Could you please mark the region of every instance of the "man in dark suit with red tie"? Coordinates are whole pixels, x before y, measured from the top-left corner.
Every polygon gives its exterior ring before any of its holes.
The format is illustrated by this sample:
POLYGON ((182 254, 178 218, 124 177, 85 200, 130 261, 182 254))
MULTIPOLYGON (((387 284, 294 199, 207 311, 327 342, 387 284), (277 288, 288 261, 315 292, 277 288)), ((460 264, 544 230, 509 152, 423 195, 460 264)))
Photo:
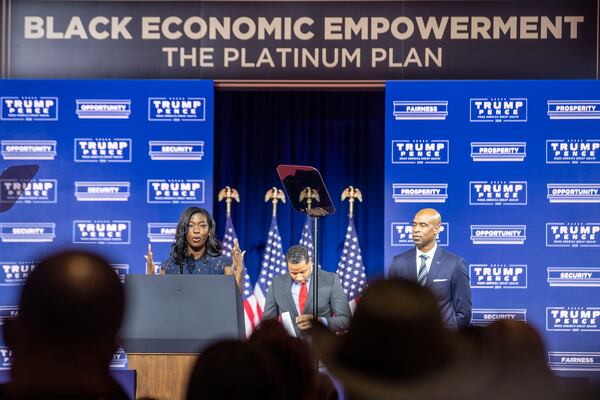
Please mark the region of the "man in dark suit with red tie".
POLYGON ((441 227, 441 216, 437 210, 430 208, 419 210, 413 219, 412 232, 415 248, 394 257, 389 272, 389 277, 398 277, 415 281, 431 290, 435 295, 438 301, 443 319, 447 327, 451 329, 457 329, 469 326, 471 320, 472 308, 470 282, 464 260, 460 257, 444 249, 437 245, 436 239, 441 227))
MULTIPOLYGON (((301 337, 303 332, 312 327, 313 311, 313 287, 311 283, 311 275, 313 264, 305 247, 300 245, 291 246, 286 254, 288 273, 274 277, 267 293, 262 319, 274 319, 289 313, 297 337, 301 337)), ((334 331, 340 331, 348 328, 351 317, 351 313, 346 295, 342 287, 339 277, 334 273, 318 270, 318 315, 320 321, 334 331)))

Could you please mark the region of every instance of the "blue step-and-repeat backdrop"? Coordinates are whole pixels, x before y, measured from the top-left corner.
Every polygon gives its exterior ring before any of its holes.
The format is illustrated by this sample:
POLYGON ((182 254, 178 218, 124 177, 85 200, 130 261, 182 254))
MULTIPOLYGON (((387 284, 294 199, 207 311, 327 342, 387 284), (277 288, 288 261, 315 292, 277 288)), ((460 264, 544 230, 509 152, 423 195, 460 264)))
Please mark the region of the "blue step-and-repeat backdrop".
POLYGON ((386 83, 385 194, 385 262, 388 269, 393 256, 411 248, 411 222, 416 210, 427 207, 437 208, 442 214, 443 229, 438 238, 438 243, 465 258, 473 291, 473 324, 486 325, 497 319, 527 320, 541 332, 546 342, 550 367, 564 374, 586 375, 600 370, 600 209, 600 81, 414 81, 386 83))
MULTIPOLYGON (((150 242, 157 262, 167 257, 180 213, 187 206, 196 205, 212 211, 214 135, 213 130, 213 81, 73 80, 0 80, 0 155, 3 169, 13 165, 38 164, 39 171, 12 209, 0 216, 0 321, 17 313, 18 293, 24 280, 42 255, 64 247, 77 247, 102 254, 111 262, 119 275, 145 272, 144 255, 150 242)), ((0 196, 3 202, 11 202, 15 193, 21 192, 23 182, 18 179, 1 179, 0 196)), ((10 367, 10 354, 4 344, 0 343, 0 369, 10 367)), ((114 367, 126 367, 126 356, 121 350, 115 357, 114 367)))

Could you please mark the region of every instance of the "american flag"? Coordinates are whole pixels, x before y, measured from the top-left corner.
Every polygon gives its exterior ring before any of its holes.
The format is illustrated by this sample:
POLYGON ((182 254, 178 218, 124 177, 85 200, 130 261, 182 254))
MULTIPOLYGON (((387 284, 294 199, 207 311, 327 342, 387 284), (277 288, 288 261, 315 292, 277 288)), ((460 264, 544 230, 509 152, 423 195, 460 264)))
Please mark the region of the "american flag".
POLYGON ((256 301, 256 316, 258 321, 261 320, 267 292, 272 283, 272 279, 276 276, 287 272, 287 266, 285 256, 283 252, 281 237, 279 233, 276 216, 273 216, 272 218, 267 241, 262 259, 260 274, 254 288, 254 294, 256 301))
POLYGON ((339 275, 341 282, 350 304, 351 310, 353 314, 361 294, 367 288, 366 276, 359 243, 353 219, 350 216, 345 239, 341 258, 338 264, 337 274, 339 275))
POLYGON ((306 247, 309 251, 309 255, 312 257, 314 247, 313 244, 313 234, 312 236, 313 228, 313 218, 307 215, 306 218, 305 224, 304 224, 300 240, 299 239, 299 244, 306 247))
MULTIPOLYGON (((243 266, 242 295, 244 307, 246 333, 249 337, 255 326, 255 317, 254 312, 256 301, 252 291, 250 278, 245 265, 243 266)), ((223 246, 222 254, 232 258, 232 252, 234 244, 234 240, 237 240, 237 236, 233 224, 231 217, 227 215, 225 229, 225 234, 222 242, 223 246)))
MULTIPOLYGON (((313 258, 313 254, 314 248, 312 231, 313 233, 313 218, 307 215, 305 223, 302 232, 301 237, 298 244, 306 247, 308 251, 309 257, 313 258)), ((319 263, 319 269, 323 268, 319 263)))

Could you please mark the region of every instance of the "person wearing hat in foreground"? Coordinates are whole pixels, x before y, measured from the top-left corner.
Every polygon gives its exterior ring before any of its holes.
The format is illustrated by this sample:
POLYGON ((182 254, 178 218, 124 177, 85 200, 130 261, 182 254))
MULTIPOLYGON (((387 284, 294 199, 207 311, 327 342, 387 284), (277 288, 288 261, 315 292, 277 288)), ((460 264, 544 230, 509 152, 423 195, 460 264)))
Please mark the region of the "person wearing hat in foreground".
POLYGON ((348 400, 378 399, 442 400, 457 399, 472 399, 475 394, 481 394, 482 387, 487 381, 488 369, 482 354, 460 339, 458 334, 445 328, 436 299, 428 289, 415 282, 396 278, 373 282, 364 293, 357 307, 347 333, 342 336, 336 336, 324 327, 316 325, 313 330, 313 346, 317 355, 331 373, 343 383, 348 400))

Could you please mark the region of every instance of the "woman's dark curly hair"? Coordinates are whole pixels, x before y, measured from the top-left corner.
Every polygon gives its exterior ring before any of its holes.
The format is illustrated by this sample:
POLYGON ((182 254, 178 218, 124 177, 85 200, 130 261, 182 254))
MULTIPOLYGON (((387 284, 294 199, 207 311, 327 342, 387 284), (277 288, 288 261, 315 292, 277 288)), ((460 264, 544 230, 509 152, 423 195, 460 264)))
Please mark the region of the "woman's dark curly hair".
POLYGON ((188 244, 187 240, 188 226, 191 216, 197 213, 201 214, 205 216, 209 225, 209 231, 205 246, 206 250, 203 257, 209 256, 216 257, 220 255, 223 247, 221 243, 218 239, 215 232, 215 222, 210 213, 205 209, 197 207, 189 207, 185 209, 181 215, 176 228, 175 241, 171 247, 171 258, 175 264, 182 268, 186 261, 188 256, 188 244))

